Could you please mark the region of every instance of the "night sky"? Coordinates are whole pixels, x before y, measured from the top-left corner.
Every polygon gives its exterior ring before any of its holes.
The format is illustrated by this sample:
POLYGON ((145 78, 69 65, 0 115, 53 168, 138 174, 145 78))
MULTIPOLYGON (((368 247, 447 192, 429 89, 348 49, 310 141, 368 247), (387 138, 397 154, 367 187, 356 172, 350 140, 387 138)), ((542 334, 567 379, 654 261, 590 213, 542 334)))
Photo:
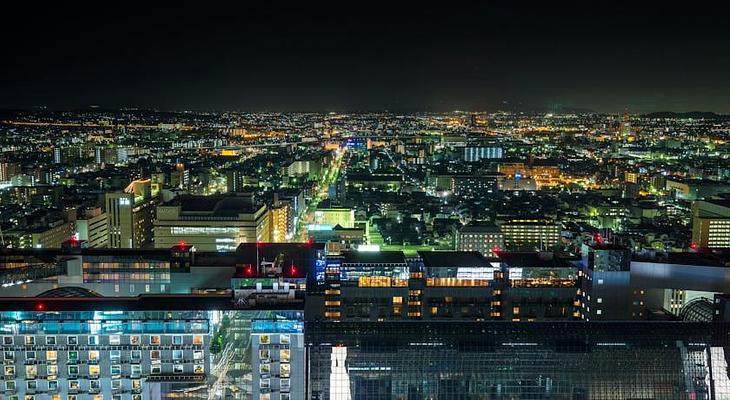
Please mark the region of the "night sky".
POLYGON ((210 1, 182 5, 171 1, 157 6, 125 2, 116 7, 93 3, 81 5, 31 3, 14 10, 6 7, 0 20, 0 108, 28 108, 36 106, 67 109, 97 105, 104 108, 135 107, 169 110, 314 111, 422 111, 583 108, 604 112, 690 111, 697 110, 730 113, 730 23, 724 11, 696 2, 684 3, 680 9, 667 2, 651 6, 612 2, 586 2, 536 7, 524 2, 510 6, 490 4, 468 5, 452 2, 426 3, 412 2, 396 5, 349 2, 314 7, 303 3, 265 2, 269 5, 210 1))

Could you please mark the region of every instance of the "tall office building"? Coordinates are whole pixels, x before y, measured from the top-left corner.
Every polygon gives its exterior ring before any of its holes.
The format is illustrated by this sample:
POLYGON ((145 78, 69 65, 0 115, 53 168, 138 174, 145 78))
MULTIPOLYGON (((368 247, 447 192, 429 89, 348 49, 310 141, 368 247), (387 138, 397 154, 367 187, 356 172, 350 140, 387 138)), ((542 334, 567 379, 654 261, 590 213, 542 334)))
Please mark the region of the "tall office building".
POLYGON ((152 184, 150 179, 132 181, 123 192, 109 193, 105 194, 105 203, 108 220, 109 240, 109 248, 143 248, 151 245, 153 241, 153 226, 157 204, 159 203, 159 187, 152 184))
POLYGON ((76 221, 76 239, 82 242, 85 247, 94 248, 103 248, 108 247, 109 241, 108 218, 106 213, 99 207, 85 209, 81 215, 76 221))
POLYGON ((201 251, 234 251, 240 243, 271 242, 271 217, 265 204, 256 204, 250 196, 240 196, 227 194, 212 196, 180 196, 158 207, 154 234, 156 248, 169 248, 181 242, 192 246, 201 251))
POLYGON ((631 251, 624 247, 611 244, 595 243, 593 244, 584 244, 581 249, 583 270, 582 279, 581 308, 581 318, 588 320, 629 320, 646 319, 646 306, 643 298, 645 290, 631 286, 631 251))
MULTIPOLYGON (((427 321, 416 323, 410 321, 380 323, 368 321, 352 322, 317 322, 308 324, 305 334, 308 345, 309 399, 569 399, 573 400, 678 399, 721 399, 730 394, 726 355, 730 344, 725 335, 716 335, 709 324, 650 322, 638 324, 612 323, 536 322, 524 325, 499 322, 427 321)), ((728 330, 726 324, 716 328, 728 330)))
POLYGON ((695 247, 726 248, 730 247, 730 200, 725 199, 721 200, 702 200, 693 202, 692 207, 692 240, 695 247))

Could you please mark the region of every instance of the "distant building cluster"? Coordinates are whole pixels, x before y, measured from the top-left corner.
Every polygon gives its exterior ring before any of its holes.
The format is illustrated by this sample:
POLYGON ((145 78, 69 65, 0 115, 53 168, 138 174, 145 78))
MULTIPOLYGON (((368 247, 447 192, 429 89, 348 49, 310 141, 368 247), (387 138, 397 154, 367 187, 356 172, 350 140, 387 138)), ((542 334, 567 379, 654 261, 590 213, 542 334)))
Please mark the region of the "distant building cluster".
POLYGON ((728 324, 730 320, 730 122, 721 116, 510 113, 213 113, 93 110, 72 112, 12 111, 0 123, 0 333, 3 359, 0 398, 12 400, 313 399, 730 399, 728 324))

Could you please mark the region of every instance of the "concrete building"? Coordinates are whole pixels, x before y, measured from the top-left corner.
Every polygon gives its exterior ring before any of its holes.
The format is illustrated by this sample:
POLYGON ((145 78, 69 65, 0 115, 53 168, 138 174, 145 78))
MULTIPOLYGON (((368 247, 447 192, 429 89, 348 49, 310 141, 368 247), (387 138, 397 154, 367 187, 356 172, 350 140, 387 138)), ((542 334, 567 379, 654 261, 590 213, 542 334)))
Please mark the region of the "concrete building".
POLYGON ((706 199, 721 193, 730 192, 730 185, 724 182, 704 179, 689 179, 667 178, 665 184, 665 189, 671 192, 676 199, 689 200, 706 199))
POLYGON ((321 173, 322 167, 322 161, 319 159, 311 159, 307 160, 296 160, 284 167, 284 175, 290 178, 306 177, 308 179, 316 180, 321 173))
POLYGON ((305 399, 305 358, 304 325, 301 321, 285 320, 281 321, 263 320, 253 320, 251 333, 252 398, 276 400, 305 399))
POLYGON ((504 248, 504 234, 497 225, 489 224, 469 224, 458 230, 456 234, 456 242, 455 247, 456 251, 477 251, 485 256, 492 257, 496 257, 496 252, 504 248))
POLYGON ((0 161, 0 182, 10 182, 12 177, 18 175, 22 172, 20 164, 11 162, 0 161))
POLYGON ((109 248, 142 248, 151 246, 153 241, 153 224, 155 216, 156 207, 159 202, 159 187, 152 184, 150 179, 132 181, 123 192, 105 194, 105 202, 109 233, 109 248))
POLYGON ((560 224, 553 221, 532 219, 514 219, 500 224, 500 229, 504 233, 505 247, 510 250, 523 250, 546 249, 559 243, 560 235, 560 224))
POLYGON ((723 200, 706 200, 694 201, 692 205, 692 241, 695 247, 723 248, 730 248, 730 200, 725 199, 723 200))
POLYGON ((73 230, 73 224, 63 219, 59 219, 43 225, 32 226, 27 228, 15 229, 4 232, 5 239, 15 247, 20 248, 32 248, 36 249, 49 248, 60 248, 62 244, 70 239, 74 233, 73 230))
POLYGON ((353 250, 365 243, 366 234, 365 229, 360 227, 356 228, 344 228, 340 226, 330 227, 329 225, 321 226, 312 224, 307 227, 307 232, 309 239, 317 243, 325 243, 328 254, 339 254, 343 251, 348 250, 353 250))
POLYGON ((498 166, 498 172, 505 174, 509 178, 518 180, 522 178, 533 178, 537 184, 538 188, 545 186, 553 186, 560 182, 561 172, 560 166, 549 162, 533 162, 527 164, 519 162, 517 163, 503 163, 498 166))
POLYGON ((503 150, 501 147, 483 146, 468 146, 463 148, 463 157, 464 161, 469 162, 477 162, 483 159, 501 159, 503 156, 503 150))
POLYGON ((292 237, 294 233, 294 215, 293 208, 290 202, 286 201, 278 201, 277 198, 276 204, 269 211, 270 217, 269 215, 271 231, 270 237, 272 242, 279 243, 284 243, 292 237))
POLYGON ((595 243, 590 245, 584 244, 581 251, 583 268, 581 302, 581 318, 588 320, 646 320, 645 290, 631 286, 631 251, 625 247, 609 244, 595 243))
POLYGON ((350 208, 318 208, 315 213, 314 223, 318 225, 327 225, 333 227, 339 225, 344 228, 354 228, 354 210, 350 208))
POLYGON ((263 204, 255 204, 250 196, 239 196, 228 194, 213 196, 182 196, 157 207, 157 218, 154 223, 155 248, 169 248, 181 242, 192 246, 201 251, 234 251, 240 243, 268 242, 272 241, 272 230, 268 208, 263 204))
POLYGON ((176 382, 182 388, 201 382, 210 371, 210 357, 209 344, 212 330, 210 312, 206 311, 177 312, 159 311, 65 311, 57 313, 55 318, 48 318, 38 312, 0 312, 0 322, 4 328, 2 336, 4 387, 5 399, 99 399, 142 400, 158 398, 166 393, 169 385, 160 382, 176 382), (59 329, 58 318, 62 320, 63 330, 59 329))
POLYGON ((82 242, 85 247, 94 248, 103 248, 108 247, 109 243, 108 218, 106 213, 99 207, 84 209, 80 217, 76 221, 76 239, 82 242))

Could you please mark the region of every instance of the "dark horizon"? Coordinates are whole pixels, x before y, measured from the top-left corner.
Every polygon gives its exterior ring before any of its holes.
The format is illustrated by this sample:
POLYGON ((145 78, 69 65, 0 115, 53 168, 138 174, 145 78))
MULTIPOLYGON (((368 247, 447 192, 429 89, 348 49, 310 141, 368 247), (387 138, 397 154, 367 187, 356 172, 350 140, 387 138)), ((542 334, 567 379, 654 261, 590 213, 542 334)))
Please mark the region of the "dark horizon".
POLYGON ((438 9, 402 4, 354 8, 276 4, 271 6, 222 4, 207 10, 192 4, 170 6, 133 4, 124 7, 53 4, 33 9, 26 5, 10 11, 0 30, 4 55, 0 68, 0 109, 30 109, 41 106, 56 110, 81 109, 94 105, 104 109, 133 108, 163 110, 309 112, 385 110, 404 112, 588 109, 601 113, 674 111, 679 112, 700 111, 730 114, 730 54, 726 51, 730 30, 721 13, 700 3, 682 9, 647 5, 613 4, 591 9, 577 2, 555 7, 540 5, 459 5, 438 9))

